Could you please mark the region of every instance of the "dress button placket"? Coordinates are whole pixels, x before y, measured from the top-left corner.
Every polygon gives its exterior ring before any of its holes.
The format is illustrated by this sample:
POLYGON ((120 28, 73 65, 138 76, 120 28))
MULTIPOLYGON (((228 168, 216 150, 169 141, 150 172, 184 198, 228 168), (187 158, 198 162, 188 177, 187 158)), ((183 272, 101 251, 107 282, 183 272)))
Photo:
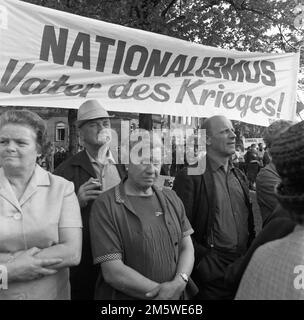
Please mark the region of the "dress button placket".
POLYGON ((17 220, 21 220, 22 218, 22 214, 20 212, 16 212, 13 216, 14 219, 17 220))

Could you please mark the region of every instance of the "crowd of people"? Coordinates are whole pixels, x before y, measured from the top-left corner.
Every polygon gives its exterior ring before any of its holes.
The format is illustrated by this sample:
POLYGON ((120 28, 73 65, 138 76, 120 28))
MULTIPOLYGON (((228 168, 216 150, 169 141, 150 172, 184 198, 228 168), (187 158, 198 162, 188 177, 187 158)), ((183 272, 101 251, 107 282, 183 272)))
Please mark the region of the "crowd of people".
POLYGON ((44 152, 43 152, 39 154, 38 155, 36 160, 37 164, 46 170, 52 172, 64 161, 68 158, 68 153, 66 149, 62 146, 53 148, 53 147, 50 141, 46 145, 44 152))
POLYGON ((258 145, 252 143, 247 149, 245 153, 243 146, 238 145, 232 157, 232 161, 235 167, 240 168, 247 177, 249 184, 249 189, 255 191, 256 191, 256 182, 257 176, 260 170, 264 167, 270 162, 269 157, 269 152, 267 147, 264 147, 263 143, 259 143, 258 145))
MULTIPOLYGON (((294 267, 303 265, 304 253, 303 183, 304 169, 304 122, 294 124, 281 120, 270 125, 265 132, 266 151, 262 144, 250 146, 245 155, 236 145, 236 135, 231 121, 223 116, 213 116, 204 121, 202 129, 206 130, 206 156, 198 161, 205 161, 205 172, 190 175, 188 170, 198 164, 191 164, 177 171, 172 190, 167 188, 159 189, 155 184, 162 167, 162 141, 155 137, 151 140, 141 140, 140 161, 135 161, 130 152, 127 164, 117 163, 110 148, 111 136, 111 117, 97 100, 87 100, 79 108, 76 122, 84 149, 68 159, 63 159, 52 174, 37 160, 46 142, 46 125, 38 115, 30 111, 7 111, 0 115, 0 265, 6 267, 8 274, 8 288, 0 291, 0 299, 17 299, 128 300, 133 299, 178 300, 182 299, 203 300, 264 299, 304 299, 303 292, 296 283, 294 267), (250 189, 255 189, 263 223, 263 229, 256 235, 250 189), (142 150, 150 150, 147 156, 142 150)), ((139 141, 128 141, 130 151, 139 141)))

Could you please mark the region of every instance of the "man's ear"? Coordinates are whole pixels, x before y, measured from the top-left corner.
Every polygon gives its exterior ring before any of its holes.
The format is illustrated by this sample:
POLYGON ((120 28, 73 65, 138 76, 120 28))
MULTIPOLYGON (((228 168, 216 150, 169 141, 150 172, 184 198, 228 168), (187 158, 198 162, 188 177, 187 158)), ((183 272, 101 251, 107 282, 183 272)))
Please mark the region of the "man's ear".
POLYGON ((206 136, 206 145, 211 145, 211 137, 207 135, 206 136))
POLYGON ((82 130, 79 130, 79 136, 80 144, 83 145, 83 134, 82 130))
POLYGON ((37 152, 37 157, 40 157, 42 154, 42 148, 37 142, 36 146, 37 152))

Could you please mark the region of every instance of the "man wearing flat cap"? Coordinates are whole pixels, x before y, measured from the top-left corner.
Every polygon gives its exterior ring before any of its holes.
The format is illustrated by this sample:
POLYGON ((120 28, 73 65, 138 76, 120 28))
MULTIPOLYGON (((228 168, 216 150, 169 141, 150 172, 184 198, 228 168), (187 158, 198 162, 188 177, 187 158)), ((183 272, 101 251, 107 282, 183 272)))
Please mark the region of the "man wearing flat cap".
POLYGON ((111 129, 110 116, 97 100, 86 100, 79 108, 76 122, 80 132, 80 136, 85 149, 67 160, 57 167, 54 173, 61 176, 74 183, 77 196, 80 204, 83 226, 83 245, 81 263, 76 267, 71 268, 70 272, 71 290, 71 298, 74 300, 89 300, 94 299, 94 291, 99 269, 98 266, 94 266, 91 250, 89 227, 89 217, 93 201, 103 192, 117 185, 125 175, 125 169, 123 165, 116 164, 109 147, 111 139, 111 129))

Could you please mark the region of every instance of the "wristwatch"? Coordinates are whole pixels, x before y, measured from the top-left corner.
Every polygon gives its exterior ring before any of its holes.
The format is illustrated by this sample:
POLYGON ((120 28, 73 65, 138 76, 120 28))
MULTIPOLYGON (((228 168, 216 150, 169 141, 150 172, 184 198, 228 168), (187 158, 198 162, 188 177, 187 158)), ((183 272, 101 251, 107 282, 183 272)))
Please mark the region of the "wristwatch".
POLYGON ((187 284, 189 280, 189 279, 188 275, 185 273, 179 273, 179 275, 187 284))

